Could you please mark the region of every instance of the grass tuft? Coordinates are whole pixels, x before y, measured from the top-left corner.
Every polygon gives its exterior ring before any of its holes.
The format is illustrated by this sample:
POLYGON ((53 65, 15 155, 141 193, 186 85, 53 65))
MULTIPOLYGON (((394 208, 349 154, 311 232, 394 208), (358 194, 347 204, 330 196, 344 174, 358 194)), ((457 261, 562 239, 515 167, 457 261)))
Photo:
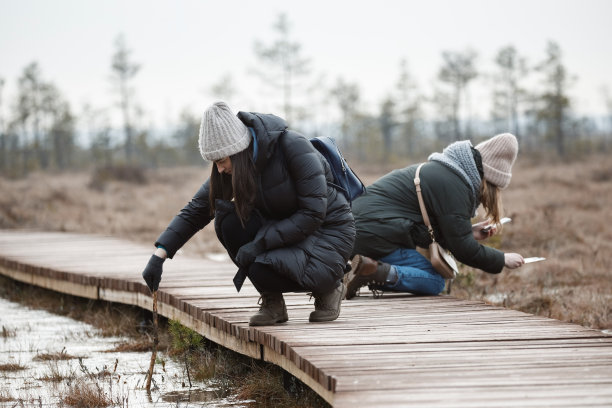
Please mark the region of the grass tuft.
POLYGON ((33 357, 33 361, 62 361, 74 359, 78 358, 78 357, 66 353, 65 349, 59 352, 47 353, 40 353, 33 357))
POLYGON ((15 401, 15 399, 8 391, 2 390, 0 392, 0 403, 15 401))
POLYGON ((74 385, 70 386, 61 398, 61 401, 68 406, 78 408, 102 408, 107 407, 113 404, 113 401, 104 393, 102 389, 94 384, 82 381, 78 381, 74 385))
POLYGON ((5 364, 0 364, 0 372, 14 372, 18 371, 25 370, 27 367, 17 363, 3 363, 5 364))
POLYGON ((119 343, 112 349, 106 352, 146 352, 151 351, 152 347, 152 343, 147 339, 143 339, 139 338, 137 339, 131 339, 127 341, 119 343))
POLYGON ((59 383, 65 380, 75 380, 76 376, 75 372, 68 367, 64 370, 61 369, 59 365, 57 360, 47 360, 47 372, 39 378, 42 382, 43 381, 54 383, 59 383))
POLYGON ((2 331, 0 333, 0 337, 3 338, 8 338, 15 337, 16 335, 16 330, 8 328, 7 327, 3 325, 2 327, 2 331))

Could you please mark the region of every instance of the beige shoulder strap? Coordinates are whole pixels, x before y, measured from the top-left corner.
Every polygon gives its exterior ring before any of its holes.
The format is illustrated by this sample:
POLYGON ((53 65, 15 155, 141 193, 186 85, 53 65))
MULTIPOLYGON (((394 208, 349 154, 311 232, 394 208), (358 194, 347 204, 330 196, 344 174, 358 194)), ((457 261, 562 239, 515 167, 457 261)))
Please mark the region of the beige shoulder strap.
POLYGON ((421 168, 425 163, 421 163, 418 167, 415 174, 414 182, 416 189, 418 199, 420 208, 424 222, 428 229, 428 231, 433 241, 435 241, 433 230, 427 212, 422 195, 421 189, 420 178, 419 176, 421 168))

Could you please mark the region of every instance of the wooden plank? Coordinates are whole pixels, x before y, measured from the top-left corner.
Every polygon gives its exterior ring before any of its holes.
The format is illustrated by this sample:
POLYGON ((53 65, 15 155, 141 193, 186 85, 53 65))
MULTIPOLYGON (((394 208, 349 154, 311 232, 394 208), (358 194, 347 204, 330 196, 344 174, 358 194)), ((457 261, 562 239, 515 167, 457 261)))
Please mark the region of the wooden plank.
MULTIPOLYGON (((237 267, 230 263, 178 256, 165 263, 159 298, 159 314, 179 321, 210 339, 235 351, 276 364, 301 380, 334 406, 448 407, 612 406, 612 338, 599 331, 478 302, 461 300, 448 296, 418 296, 403 294, 388 294, 377 300, 365 294, 343 304, 340 318, 333 322, 315 324, 307 322, 314 305, 305 293, 285 294, 290 320, 285 324, 263 327, 248 327, 248 319, 258 308, 258 294, 248 280, 239 294, 231 282, 237 267)), ((110 237, 26 231, 0 231, 0 273, 14 279, 66 293, 151 308, 151 296, 140 274, 153 249, 110 237)))

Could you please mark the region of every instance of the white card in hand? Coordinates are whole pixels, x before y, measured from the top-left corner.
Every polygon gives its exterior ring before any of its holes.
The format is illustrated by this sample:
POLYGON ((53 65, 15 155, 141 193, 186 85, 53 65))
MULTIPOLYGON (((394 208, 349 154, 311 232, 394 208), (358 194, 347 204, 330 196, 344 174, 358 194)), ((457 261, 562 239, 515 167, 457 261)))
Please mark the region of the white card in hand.
MULTIPOLYGON (((511 220, 511 218, 507 217, 505 217, 500 220, 500 224, 504 224, 510 222, 511 220)), ((489 224, 482 229, 482 232, 487 232, 495 225, 493 224, 489 224)))
POLYGON ((528 258, 524 258, 524 262, 527 263, 529 263, 541 261, 545 260, 547 258, 539 257, 530 257, 528 258))

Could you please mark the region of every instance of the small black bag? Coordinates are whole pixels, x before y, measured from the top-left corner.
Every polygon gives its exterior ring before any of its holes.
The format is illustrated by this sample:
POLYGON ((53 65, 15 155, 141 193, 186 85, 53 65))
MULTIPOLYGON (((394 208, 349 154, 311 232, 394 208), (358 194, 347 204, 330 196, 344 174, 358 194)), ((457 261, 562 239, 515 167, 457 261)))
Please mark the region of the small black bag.
POLYGON ((366 191, 365 186, 356 174, 348 165, 342 154, 332 138, 325 136, 315 137, 309 140, 317 150, 323 155, 330 165, 334 178, 333 186, 344 195, 350 204, 355 199, 366 191))

